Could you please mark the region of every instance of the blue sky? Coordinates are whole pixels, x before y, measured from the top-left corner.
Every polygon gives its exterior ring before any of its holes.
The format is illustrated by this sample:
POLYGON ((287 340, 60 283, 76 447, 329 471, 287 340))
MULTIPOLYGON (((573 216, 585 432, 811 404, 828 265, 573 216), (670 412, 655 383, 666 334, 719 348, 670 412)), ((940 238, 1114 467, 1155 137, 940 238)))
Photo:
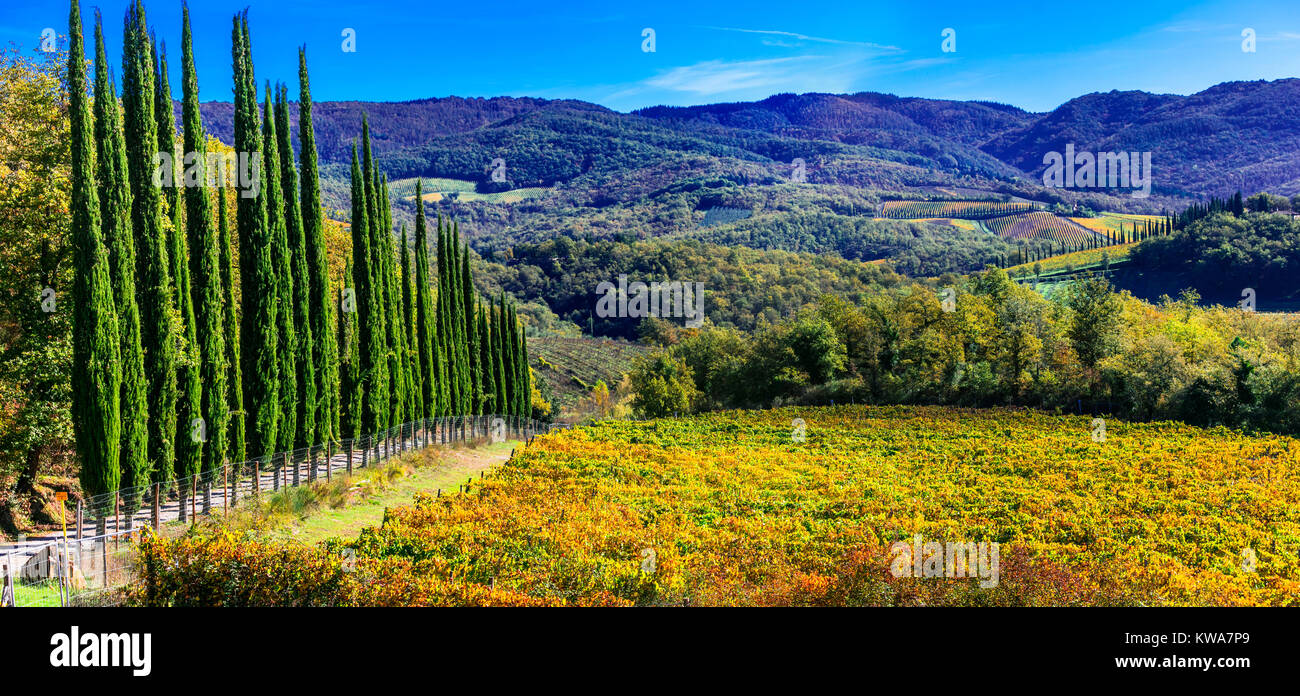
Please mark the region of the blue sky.
MULTIPOLYGON (((315 99, 397 101, 436 96, 529 96, 584 99, 622 111, 658 104, 679 105, 760 99, 778 92, 886 92, 906 96, 997 101, 1044 112, 1077 95, 1114 89, 1189 94, 1223 81, 1300 77, 1300 0, 1183 2, 1091 0, 1079 3, 1027 2, 838 2, 751 0, 731 3, 666 1, 549 3, 489 0, 454 2, 307 0, 195 0, 191 2, 202 100, 230 100, 230 18, 248 5, 257 78, 296 82, 296 45, 307 44, 315 99), (956 52, 943 52, 943 30, 956 30, 956 52), (344 28, 356 31, 356 52, 342 50, 344 28), (1242 51, 1244 29, 1255 30, 1255 52, 1242 51), (643 51, 643 30, 654 29, 655 52, 643 51)), ((14 42, 33 50, 45 26, 66 34, 67 3, 55 0, 6 0, 0 11, 0 44, 14 42)), ((147 16, 171 51, 172 84, 179 98, 180 1, 145 2, 147 16)), ((110 60, 118 65, 125 0, 102 0, 110 60)), ((95 4, 82 2, 87 19, 95 4)))

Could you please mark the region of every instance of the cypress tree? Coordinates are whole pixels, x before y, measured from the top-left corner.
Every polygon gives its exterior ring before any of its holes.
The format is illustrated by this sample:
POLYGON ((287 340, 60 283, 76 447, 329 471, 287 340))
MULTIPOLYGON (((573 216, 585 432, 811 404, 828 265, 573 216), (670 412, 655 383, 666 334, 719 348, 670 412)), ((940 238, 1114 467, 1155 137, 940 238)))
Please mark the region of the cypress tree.
MULTIPOLYGON (((155 43, 151 35, 150 43, 158 47, 155 65, 155 109, 157 132, 157 152, 173 155, 172 177, 161 193, 165 206, 162 221, 166 234, 174 303, 180 318, 176 367, 178 393, 175 473, 179 479, 190 480, 198 474, 202 464, 206 425, 202 420, 202 389, 195 314, 191 289, 189 245, 184 231, 177 176, 183 167, 183 158, 176 157, 174 108, 169 85, 165 43, 155 43)), ((185 511, 181 510, 181 519, 185 519, 185 511)))
POLYGON ((437 346, 433 299, 429 282, 428 233, 422 194, 422 181, 417 179, 416 192, 416 211, 414 237, 415 250, 414 269, 415 294, 414 298, 417 366, 423 418, 436 417, 441 414, 439 400, 440 381, 437 365, 441 356, 437 346))
POLYGON ((517 339, 515 345, 519 385, 516 390, 519 395, 519 415, 529 419, 533 414, 533 391, 532 376, 528 370, 528 339, 525 335, 524 328, 515 312, 515 307, 511 306, 510 311, 511 327, 516 333, 517 339))
POLYGON ((294 323, 294 281, 287 229, 287 219, 280 174, 280 162, 271 88, 267 80, 262 116, 263 154, 263 188, 266 194, 267 217, 272 247, 272 256, 276 278, 277 329, 279 368, 279 409, 276 445, 280 451, 288 452, 294 449, 297 435, 297 401, 298 389, 296 333, 294 323))
POLYGON ((464 306, 465 340, 471 399, 468 406, 471 413, 482 414, 484 395, 484 377, 480 360, 480 352, 477 317, 477 303, 475 297, 469 261, 469 250, 467 244, 462 251, 461 266, 462 302, 464 306))
MULTIPOLYGON (((113 297, 109 253, 102 240, 99 203, 95 180, 95 153, 86 77, 84 41, 78 3, 73 0, 70 7, 68 77, 71 124, 71 217, 70 236, 74 267, 72 294, 73 318, 72 398, 71 413, 82 488, 87 497, 101 496, 120 487, 121 426, 119 405, 121 385, 119 331, 113 297)), ((98 526, 103 529, 104 505, 91 508, 100 513, 98 526)))
MULTIPOLYGON (((173 165, 172 179, 161 193, 165 205, 162 223, 166 232, 168 255, 173 286, 173 302, 179 314, 177 362, 178 401, 177 406, 178 436, 176 442, 176 476, 183 480, 190 480, 199 473, 202 463, 206 424, 202 422, 202 391, 195 316, 190 281, 190 255, 180 207, 179 189, 176 185, 175 175, 182 164, 173 165)), ((155 112, 157 116, 157 151, 175 155, 175 115, 169 87, 165 47, 162 43, 155 66, 155 112)), ((173 162, 182 163, 183 159, 173 157, 173 162)), ((185 511, 181 510, 181 520, 185 519, 185 511)))
POLYGON ((532 392, 531 371, 529 365, 529 357, 525 327, 520 323, 519 349, 520 353, 520 380, 522 396, 521 407, 521 415, 525 418, 532 418, 532 392))
POLYGON ((361 432, 377 433, 384 428, 384 413, 388 402, 386 377, 387 367, 382 351, 383 327, 378 299, 374 291, 375 274, 373 268, 376 264, 372 252, 366 185, 354 144, 352 151, 352 200, 353 280, 355 291, 355 306, 357 313, 358 355, 355 367, 357 391, 361 398, 359 427, 361 432))
MULTIPOLYGON (((404 385, 403 408, 404 422, 414 422, 418 417, 420 406, 420 399, 415 371, 412 328, 413 314, 410 292, 410 270, 409 247, 405 223, 402 223, 398 239, 401 246, 399 257, 404 259, 399 263, 395 260, 396 282, 399 286, 396 291, 398 312, 401 325, 399 336, 401 347, 401 370, 404 385)), ((390 195, 387 206, 387 219, 392 222, 391 201, 390 195)), ((387 175, 384 176, 385 190, 388 191, 387 175)))
POLYGON ((155 120, 154 67, 143 8, 138 0, 127 11, 124 26, 123 55, 123 119, 132 202, 132 221, 137 253, 137 301, 140 310, 141 342, 145 357, 144 365, 148 384, 148 454, 152 479, 156 482, 169 482, 173 478, 176 448, 177 402, 177 341, 179 329, 176 325, 173 289, 160 189, 153 185, 154 156, 157 151, 157 129, 155 120))
POLYGON ((440 368, 443 374, 444 393, 441 397, 442 415, 450 415, 454 412, 458 397, 454 361, 452 328, 449 322, 450 311, 448 303, 449 299, 447 262, 446 239, 443 221, 440 214, 438 221, 436 247, 438 283, 436 318, 437 340, 442 357, 442 364, 440 368))
MULTIPOLYGON (((266 182, 267 168, 263 163, 262 174, 255 197, 247 197, 248 190, 241 191, 237 200, 236 222, 239 239, 242 311, 240 356, 242 360, 243 395, 248 455, 267 461, 275 451, 278 435, 280 406, 279 393, 278 282, 273 253, 274 240, 268 220, 268 198, 272 189, 266 182)), ((262 138, 258 122, 256 95, 246 14, 235 16, 232 48, 235 80, 234 113, 235 150, 248 155, 250 167, 262 157, 262 138)))
POLYGON ((412 260, 404 222, 401 229, 401 239, 400 243, 402 299, 404 339, 408 382, 409 386, 408 403, 410 407, 410 420, 414 421, 424 417, 422 364, 418 358, 417 351, 418 339, 415 326, 415 299, 412 292, 412 260))
MULTIPOLYGON (((188 246, 190 250, 189 273, 194 282, 191 303, 197 350, 199 361, 200 413, 206 427, 207 443, 201 443, 201 468, 207 481, 212 480, 218 467, 224 466, 227 450, 227 431, 229 414, 227 400, 227 371, 225 337, 225 296, 221 275, 221 257, 218 234, 214 228, 206 174, 206 135, 202 126, 188 6, 183 5, 182 46, 184 150, 197 156, 193 166, 198 180, 191 181, 187 176, 184 197, 188 246)), ((210 505, 210 496, 205 495, 205 508, 210 505)))
POLYGON ((522 376, 526 367, 523 360, 521 346, 522 338, 515 307, 512 303, 508 308, 507 327, 510 344, 510 351, 512 355, 512 365, 513 369, 512 378, 514 385, 515 400, 513 404, 513 413, 518 416, 523 416, 525 412, 523 406, 527 397, 525 386, 525 381, 522 376))
MULTIPOLYGON (((175 137, 175 114, 170 89, 165 42, 158 43, 150 32, 150 42, 154 47, 155 60, 154 64, 155 76, 155 116, 158 133, 158 152, 165 153, 174 157, 170 180, 165 183, 161 194, 167 205, 167 214, 174 223, 180 223, 180 192, 176 184, 183 167, 183 158, 176 158, 175 137)), ((172 270, 173 279, 180 278, 180 266, 185 265, 184 260, 178 261, 172 243, 168 249, 172 254, 172 270)), ((179 308, 179 300, 174 300, 179 308)))
POLYGON ((217 188, 217 199, 219 238, 220 279, 222 285, 223 329, 225 336, 227 375, 227 405, 229 434, 228 443, 228 458, 235 463, 243 463, 246 458, 246 439, 240 335, 233 284, 232 249, 225 188, 217 188))
POLYGON ((449 297, 452 308, 451 321, 456 339, 454 345, 458 385, 457 413, 462 415, 472 412, 473 386, 468 353, 468 342, 465 301, 460 260, 460 241, 458 223, 452 223, 449 238, 449 297))
POLYGON ((479 413, 488 414, 497 413, 496 388, 495 368, 493 360, 493 349, 490 335, 486 308, 476 302, 477 342, 479 349, 479 363, 481 367, 483 379, 482 388, 482 402, 479 413))
MULTIPOLYGON (((339 315, 337 344, 339 352, 339 438, 354 439, 359 436, 361 425, 362 384, 359 378, 360 354, 358 346, 358 323, 356 311, 341 311, 339 315)), ((351 279, 354 272, 352 262, 349 258, 346 265, 344 278, 351 279)), ((346 288, 340 288, 340 306, 343 306, 346 288)))
POLYGON ((385 291, 386 323, 390 377, 390 428, 399 426, 407 420, 407 400, 409 389, 405 368, 405 333, 402 327, 402 299, 398 281, 399 271, 393 237, 389 194, 386 180, 376 175, 376 190, 379 196, 379 218, 381 226, 381 243, 383 250, 385 291))
POLYGON ((382 203, 375 185, 376 177, 370 146, 368 118, 363 112, 362 131, 363 157, 359 190, 366 204, 362 210, 366 217, 366 228, 371 255, 368 265, 369 284, 367 308, 374 329, 371 345, 373 363, 366 383, 368 426, 371 432, 378 435, 392 425, 392 390, 396 389, 390 356, 391 346, 388 339, 388 311, 387 274, 391 235, 381 232, 382 214, 379 209, 382 203))
POLYGON ((340 400, 339 391, 338 345, 333 331, 334 313, 328 286, 329 271, 324 239, 324 225, 320 194, 319 170, 312 117, 312 101, 304 48, 299 49, 299 131, 301 179, 300 206, 305 247, 310 273, 308 284, 309 312, 314 345, 312 353, 317 377, 317 408, 315 420, 318 431, 317 442, 336 442, 339 437, 340 400))
POLYGON ((109 253, 111 277, 120 336, 121 382, 119 405, 121 432, 119 454, 120 484, 123 489, 123 503, 128 513, 137 509, 144 486, 149 483, 149 466, 147 453, 148 409, 139 310, 136 295, 136 256, 131 221, 131 201, 126 158, 126 149, 116 91, 109 78, 103 38, 102 19, 97 9, 95 16, 95 86, 94 112, 96 153, 96 181, 101 209, 101 226, 104 243, 109 253))
MULTIPOLYGON (((498 307, 494 306, 490 308, 490 334, 493 374, 495 389, 494 413, 503 414, 508 414, 507 387, 507 381, 505 369, 505 345, 503 339, 503 324, 501 312, 498 307)), ((502 294, 502 305, 504 299, 502 294)))
POLYGON ((499 297, 500 351, 502 358, 504 394, 504 402, 503 415, 515 415, 518 401, 516 357, 513 350, 515 345, 510 325, 510 316, 504 294, 499 297))
POLYGON ((375 169, 373 186, 377 196, 376 218, 379 225, 379 242, 382 253, 386 337, 390 384, 389 428, 397 427, 406 420, 407 398, 409 390, 404 367, 404 332, 401 327, 402 316, 400 291, 397 284, 398 271, 392 231, 391 200, 386 181, 375 169))
POLYGON ((291 255, 290 261, 293 279, 292 308, 293 328, 295 332, 297 397, 295 448, 307 448, 316 443, 317 431, 317 378, 315 370, 314 345, 310 312, 310 290, 309 269, 313 265, 309 259, 302 222, 299 185, 290 134, 287 87, 280 85, 276 105, 276 123, 287 236, 291 255))
POLYGON ((454 379, 449 331, 447 324, 447 294, 443 285, 446 275, 443 269, 444 249, 443 221, 440 213, 438 219, 436 249, 438 268, 438 290, 435 300, 436 314, 435 321, 437 354, 436 369, 439 382, 439 415, 444 416, 450 415, 454 408, 454 379))

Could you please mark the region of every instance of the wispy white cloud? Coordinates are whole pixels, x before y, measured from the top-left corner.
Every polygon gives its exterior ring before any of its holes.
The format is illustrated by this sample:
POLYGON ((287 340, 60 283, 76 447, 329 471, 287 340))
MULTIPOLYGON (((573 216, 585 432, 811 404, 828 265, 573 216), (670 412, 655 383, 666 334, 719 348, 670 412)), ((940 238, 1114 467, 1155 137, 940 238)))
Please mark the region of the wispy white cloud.
POLYGON ((774 88, 788 81, 793 74, 805 72, 797 68, 819 60, 824 56, 801 56, 795 57, 731 62, 716 60, 673 68, 648 79, 643 83, 653 88, 706 95, 761 88, 774 88))
MULTIPOLYGON (((794 32, 775 30, 764 30, 729 27, 703 27, 712 30, 775 36, 802 42, 811 42, 838 45, 862 47, 876 49, 883 52, 903 52, 899 47, 864 41, 858 41, 821 37, 812 36, 794 32)), ((797 48, 798 44, 781 43, 773 44, 763 41, 767 45, 779 45, 797 48)))

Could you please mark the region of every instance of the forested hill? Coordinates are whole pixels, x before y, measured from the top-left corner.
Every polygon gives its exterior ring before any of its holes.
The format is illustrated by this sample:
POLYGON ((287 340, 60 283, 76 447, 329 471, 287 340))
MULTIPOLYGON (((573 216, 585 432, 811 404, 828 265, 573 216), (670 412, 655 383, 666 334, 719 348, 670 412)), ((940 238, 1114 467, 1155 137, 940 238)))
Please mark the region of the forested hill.
MULTIPOLYGON (((581 101, 502 97, 488 99, 451 97, 402 102, 320 102, 314 113, 320 156, 327 169, 345 165, 352 139, 359 133, 361 111, 368 112, 378 158, 392 178, 416 176, 453 178, 480 182, 490 189, 555 185, 593 173, 610 176, 663 162, 687 159, 788 165, 797 157, 816 167, 816 182, 862 185, 900 184, 897 176, 884 180, 877 167, 882 162, 998 181, 1039 180, 1044 154, 1073 142, 1079 151, 1151 151, 1156 169, 1155 191, 1176 195, 1268 190, 1288 194, 1300 193, 1300 79, 1223 83, 1189 96, 1114 91, 1078 97, 1043 115, 999 104, 896 97, 876 93, 779 95, 755 102, 683 107, 656 107, 625 114, 581 101), (505 159, 507 182, 494 185, 490 178, 492 159, 505 159)), ((231 136, 231 105, 212 102, 201 105, 206 128, 227 143, 231 136)), ((296 129, 296 106, 291 105, 291 119, 296 129)))

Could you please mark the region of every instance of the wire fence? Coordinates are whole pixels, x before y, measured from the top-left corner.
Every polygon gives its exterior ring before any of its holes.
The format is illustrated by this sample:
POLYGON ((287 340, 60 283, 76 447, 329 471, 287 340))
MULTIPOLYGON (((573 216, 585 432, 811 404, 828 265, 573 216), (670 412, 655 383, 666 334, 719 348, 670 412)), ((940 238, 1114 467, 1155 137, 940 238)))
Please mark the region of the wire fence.
POLYGON ((452 445, 473 441, 527 440, 553 430, 573 427, 566 423, 548 423, 516 416, 470 415, 417 420, 374 434, 288 451, 223 466, 194 475, 84 498, 77 504, 75 525, 65 539, 49 539, 0 550, 0 606, 64 606, 94 603, 96 598, 108 595, 106 590, 128 583, 131 575, 133 536, 146 527, 155 529, 170 521, 191 521, 200 515, 225 514, 243 500, 353 472, 354 468, 373 467, 403 453, 433 445, 452 445))
POLYGON ((142 530, 124 531, 97 536, 67 539, 46 543, 34 549, 23 549, 23 556, 10 551, 0 558, 0 606, 23 607, 64 606, 88 606, 98 604, 107 598, 110 590, 129 581, 133 570, 132 538, 142 530))

